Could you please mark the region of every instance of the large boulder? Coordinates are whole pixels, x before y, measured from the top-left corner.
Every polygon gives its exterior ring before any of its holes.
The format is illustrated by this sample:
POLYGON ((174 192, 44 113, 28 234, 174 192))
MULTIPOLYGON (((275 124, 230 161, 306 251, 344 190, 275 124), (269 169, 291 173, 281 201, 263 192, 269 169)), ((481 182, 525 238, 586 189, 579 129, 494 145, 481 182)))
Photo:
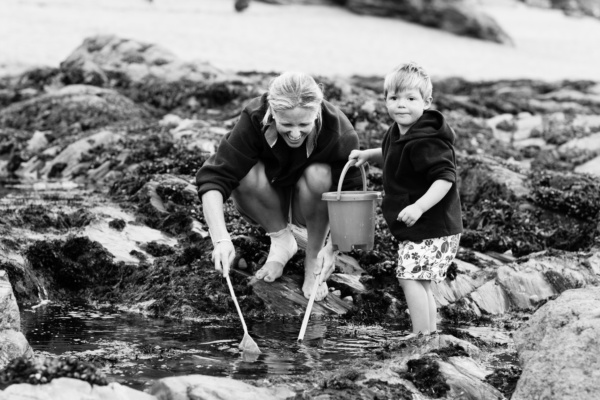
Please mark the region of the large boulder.
POLYGON ((134 101, 147 104, 162 110, 170 110, 180 107, 195 109, 200 105, 223 105, 241 96, 245 98, 255 95, 246 93, 248 89, 240 76, 222 71, 203 61, 184 61, 168 50, 157 45, 111 35, 99 35, 88 38, 70 55, 59 65, 65 84, 88 84, 96 86, 115 88, 134 101))
POLYGON ((590 287, 590 288, 567 290, 555 300, 547 303, 539 309, 521 329, 514 333, 513 337, 523 368, 523 372, 512 398, 514 400, 539 399, 543 398, 554 399, 596 399, 600 390, 600 353, 597 348, 600 341, 600 287, 590 287))
POLYGON ((99 35, 92 37, 86 38, 83 43, 70 54, 60 65, 61 70, 65 73, 71 83, 78 83, 101 84, 120 75, 127 75, 132 81, 139 82, 150 76, 169 82, 185 79, 192 81, 212 81, 223 76, 224 72, 205 62, 186 62, 182 60, 169 50, 158 45, 110 35, 99 35))
POLYGON ((375 15, 387 17, 397 17, 420 24, 445 30, 459 35, 468 36, 504 44, 512 44, 513 42, 509 35, 505 32, 493 18, 479 10, 475 2, 467 0, 405 0, 401 1, 393 0, 347 0, 343 2, 345 6, 354 12, 361 14, 375 15))

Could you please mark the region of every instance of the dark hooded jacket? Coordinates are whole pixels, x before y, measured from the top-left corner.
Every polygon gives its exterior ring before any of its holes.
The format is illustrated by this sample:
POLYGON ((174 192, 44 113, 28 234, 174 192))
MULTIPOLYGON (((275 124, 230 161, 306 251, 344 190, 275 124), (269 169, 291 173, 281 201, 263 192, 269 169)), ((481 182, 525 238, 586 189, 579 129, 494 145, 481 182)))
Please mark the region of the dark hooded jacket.
MULTIPOLYGON (((338 180, 352 150, 359 147, 358 135, 348 119, 339 109, 327 101, 323 101, 321 125, 315 131, 299 148, 290 148, 282 138, 278 140, 274 122, 263 127, 262 121, 267 110, 267 94, 251 100, 243 110, 239 120, 231 131, 222 140, 216 152, 205 162, 196 175, 196 180, 199 197, 211 190, 218 190, 226 200, 254 165, 260 160, 264 163, 266 176, 274 187, 289 187, 295 185, 308 165, 314 163, 322 163, 330 165, 332 173, 332 191, 337 189, 338 180)), ((359 169, 354 168, 346 174, 343 184, 343 190, 349 190, 361 186, 362 181, 359 169)))
POLYGON ((408 240, 415 241, 457 234, 463 232, 460 200, 456 180, 456 163, 454 146, 455 134, 440 112, 428 109, 402 137, 396 122, 386 132, 382 143, 384 196, 382 207, 384 217, 394 237, 400 241, 408 240), (427 192, 433 182, 440 179, 452 182, 451 188, 444 198, 421 216, 419 220, 411 227, 407 227, 405 223, 396 220, 400 211, 415 202, 427 192))

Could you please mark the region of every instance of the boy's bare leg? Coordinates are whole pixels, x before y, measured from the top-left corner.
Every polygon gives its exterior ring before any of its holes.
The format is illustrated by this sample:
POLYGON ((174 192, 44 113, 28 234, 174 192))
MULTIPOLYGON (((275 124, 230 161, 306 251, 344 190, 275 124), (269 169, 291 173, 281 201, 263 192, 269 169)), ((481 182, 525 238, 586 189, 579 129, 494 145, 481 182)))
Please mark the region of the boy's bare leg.
MULTIPOLYGON (((311 164, 305 171, 302 177, 297 184, 296 198, 294 200, 294 210, 299 211, 297 218, 307 228, 307 239, 306 254, 304 263, 305 271, 305 275, 302 290, 305 297, 309 299, 313 288, 316 277, 315 272, 318 267, 317 262, 317 257, 319 252, 323 247, 329 227, 328 211, 326 202, 321 200, 322 194, 326 192, 330 189, 332 180, 330 167, 325 164, 311 164)), ((328 293, 328 288, 326 283, 322 283, 318 288, 315 300, 320 301, 324 299, 328 293)))
POLYGON ((270 234, 284 233, 283 242, 271 236, 271 242, 284 243, 275 248, 271 248, 268 260, 255 275, 259 279, 263 279, 267 282, 272 282, 282 275, 284 266, 297 250, 297 245, 290 231, 288 236, 282 231, 287 228, 287 220, 283 208, 283 194, 275 189, 267 179, 264 169, 264 164, 259 161, 242 180, 232 195, 235 205, 239 210, 261 226, 270 234), (277 253, 275 258, 271 257, 273 252, 277 253))
POLYGON ((432 333, 437 331, 437 307, 433 293, 431 287, 431 281, 421 281, 422 284, 427 294, 428 299, 429 315, 429 332, 432 333))
POLYGON ((430 310, 427 292, 422 282, 424 281, 405 279, 399 279, 400 285, 403 289, 409 310, 412 324, 412 329, 413 333, 417 333, 430 334, 430 310))

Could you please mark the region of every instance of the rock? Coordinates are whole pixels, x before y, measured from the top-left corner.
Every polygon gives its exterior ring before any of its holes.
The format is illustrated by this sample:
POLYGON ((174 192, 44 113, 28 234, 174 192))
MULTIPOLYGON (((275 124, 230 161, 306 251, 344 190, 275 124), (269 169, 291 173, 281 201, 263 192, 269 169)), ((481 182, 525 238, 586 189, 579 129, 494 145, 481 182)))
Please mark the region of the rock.
POLYGON ((566 290, 592 285, 598 283, 598 277, 594 276, 590 271, 582 268, 579 260, 573 260, 569 258, 555 257, 544 257, 536 259, 531 259, 524 263, 504 266, 498 270, 497 281, 509 295, 511 304, 515 308, 520 309, 533 308, 537 304, 532 304, 531 297, 535 295, 539 299, 548 299, 566 290))
POLYGON ((5 127, 28 130, 52 130, 55 135, 72 130, 79 132, 123 121, 131 122, 138 121, 149 116, 148 112, 128 98, 111 89, 103 89, 91 86, 81 85, 71 85, 56 91, 27 100, 15 103, 5 108, 0 110, 0 127, 5 127))
POLYGON ((600 132, 591 135, 571 140, 562 145, 558 149, 560 153, 566 153, 568 150, 575 149, 593 151, 600 151, 600 132))
POLYGON ((596 0, 522 0, 527 4, 533 6, 545 8, 552 8, 562 10, 565 14, 575 16, 583 16, 583 15, 600 18, 600 3, 596 0))
POLYGON ((187 376, 165 378, 158 381, 150 388, 149 393, 159 400, 225 400, 229 399, 234 400, 282 400, 296 397, 296 393, 288 388, 280 386, 265 388, 253 386, 238 380, 228 378, 199 375, 189 375, 187 376))
POLYGON ((40 131, 35 131, 32 137, 27 144, 27 151, 34 154, 45 149, 49 143, 49 142, 44 133, 40 131))
POLYGON ((587 162, 580 165, 576 167, 574 171, 578 173, 583 173, 592 175, 600 178, 600 156, 598 156, 587 162))
POLYGON ((495 281, 488 281, 468 296, 469 301, 465 303, 471 306, 476 315, 482 315, 483 313, 494 314, 503 314, 510 310, 511 306, 509 295, 502 286, 498 285, 495 281))
POLYGON ((11 361, 19 357, 32 358, 34 355, 33 350, 26 339, 23 333, 13 330, 0 331, 0 369, 3 369, 11 361))
POLYGON ((448 398, 457 399, 466 399, 489 400, 496 399, 500 400, 505 398, 502 393, 490 385, 484 382, 483 379, 488 371, 474 361, 463 357, 450 357, 448 362, 437 360, 440 371, 446 382, 450 387, 450 391, 446 394, 448 398))
POLYGON ((457 265, 458 273, 455 279, 451 281, 447 279, 441 282, 432 284, 432 290, 435 299, 438 306, 444 306, 455 302, 471 293, 481 286, 487 281, 485 272, 480 268, 472 264, 456 259, 453 261, 457 265))
MULTIPOLYGON (((108 130, 102 130, 90 136, 81 139, 69 145, 50 162, 45 165, 40 171, 42 176, 46 177, 51 173, 53 165, 64 164, 61 174, 63 178, 68 179, 80 169, 82 165, 81 163, 84 156, 94 149, 100 147, 104 147, 122 138, 122 135, 108 130)), ((24 166, 23 170, 18 171, 17 173, 23 175, 31 173, 31 169, 24 166)))
POLYGON ((30 346, 25 337, 20 331, 20 318, 19 309, 8 278, 6 271, 0 269, 0 369, 2 369, 12 360, 19 357, 33 357, 33 351, 30 346))
POLYGON ((0 269, 0 331, 9 330, 13 330, 20 331, 20 315, 18 306, 6 271, 0 269))
POLYGON ((78 400, 82 399, 91 400, 156 400, 157 397, 143 392, 132 389, 115 382, 111 382, 107 386, 91 385, 87 382, 81 380, 69 378, 59 378, 51 381, 50 383, 42 385, 22 384, 15 384, 10 386, 0 393, 0 400, 78 400))
POLYGON ((494 19, 479 10, 476 3, 464 0, 445 1, 441 0, 416 0, 406 1, 384 0, 346 0, 343 5, 355 13, 388 17, 397 17, 427 26, 442 29, 460 35, 468 36, 504 44, 512 44, 513 40, 509 36, 498 24, 494 19))
MULTIPOLYGON (((243 271, 233 269, 232 271, 250 278, 250 283, 253 287, 253 292, 264 301, 268 310, 274 313, 282 315, 303 315, 306 310, 308 299, 305 298, 301 290, 302 281, 302 277, 295 275, 285 275, 270 284, 252 277, 243 271)), ((316 315, 321 314, 325 315, 330 314, 339 315, 346 314, 353 306, 336 296, 329 294, 324 300, 313 303, 312 314, 316 315)))
POLYGON ((597 348, 600 341, 600 287, 567 290, 555 300, 546 303, 526 322, 524 326, 513 334, 515 344, 523 370, 512 399, 519 400, 547 398, 560 399, 595 399, 600 391, 600 353, 597 348))
POLYGON ((170 82, 186 79, 192 81, 211 81, 222 76, 223 72, 205 62, 183 62, 172 52, 158 45, 118 37, 114 35, 100 35, 86 38, 83 43, 68 56, 60 65, 61 70, 65 72, 70 79, 69 84, 92 82, 102 85, 107 79, 102 77, 108 75, 112 79, 118 78, 118 74, 126 75, 133 81, 139 82, 149 77, 156 78, 163 81, 170 82))
POLYGON ((523 174, 513 171, 501 165, 498 161, 488 157, 480 156, 462 156, 457 154, 457 162, 459 166, 460 181, 459 188, 461 200, 467 203, 473 203, 478 198, 481 190, 489 186, 490 183, 495 183, 499 192, 497 195, 506 198, 514 196, 515 200, 525 202, 531 191, 527 177, 523 174))
POLYGON ((335 287, 342 288, 345 292, 349 292, 353 294, 357 294, 365 292, 367 290, 365 286, 360 282, 360 276, 354 275, 340 274, 336 273, 331 275, 328 281, 333 282, 335 287))

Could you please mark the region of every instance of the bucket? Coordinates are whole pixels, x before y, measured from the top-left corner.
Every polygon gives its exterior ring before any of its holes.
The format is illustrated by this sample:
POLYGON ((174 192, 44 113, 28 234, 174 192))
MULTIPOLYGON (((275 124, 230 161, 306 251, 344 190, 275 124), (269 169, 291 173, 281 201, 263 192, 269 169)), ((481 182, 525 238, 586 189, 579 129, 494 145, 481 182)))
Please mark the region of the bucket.
POLYGON ((350 160, 343 169, 339 180, 337 192, 324 192, 321 199, 327 202, 333 249, 343 252, 348 252, 355 249, 371 250, 374 246, 375 212, 376 203, 381 197, 381 192, 367 191, 366 175, 362 164, 360 168, 363 182, 363 191, 341 191, 343 180, 349 168, 355 164, 357 160, 350 160))

